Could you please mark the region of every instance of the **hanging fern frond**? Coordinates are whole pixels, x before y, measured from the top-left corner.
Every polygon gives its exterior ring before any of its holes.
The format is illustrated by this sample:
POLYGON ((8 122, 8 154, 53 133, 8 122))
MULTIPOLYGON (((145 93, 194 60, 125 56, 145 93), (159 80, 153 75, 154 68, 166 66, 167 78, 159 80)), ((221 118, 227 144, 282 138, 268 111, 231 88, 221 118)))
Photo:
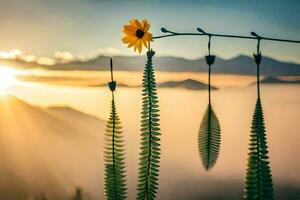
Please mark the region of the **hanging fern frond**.
POLYGON ((198 136, 198 147, 202 162, 203 166, 207 170, 211 169, 215 164, 217 160, 219 154, 221 138, 221 134, 219 122, 217 117, 212 108, 211 104, 209 103, 201 123, 198 136))
POLYGON ((269 164, 268 149, 266 138, 265 129, 264 119, 261 102, 259 97, 258 97, 253 117, 251 129, 248 158, 247 173, 245 182, 244 199, 251 200, 273 200, 273 187, 271 171, 269 164))
POLYGON ((105 194, 107 200, 121 200, 126 199, 127 191, 125 170, 124 155, 124 144, 122 132, 122 128, 120 120, 116 110, 114 99, 113 98, 111 105, 111 113, 109 119, 107 123, 105 137, 105 149, 104 153, 105 167, 105 194))
POLYGON ((141 124, 141 146, 139 169, 139 173, 137 191, 137 200, 151 200, 155 199, 158 188, 159 165, 160 157, 160 139, 159 116, 159 110, 157 93, 156 88, 156 83, 152 63, 152 59, 155 53, 152 49, 147 52, 147 62, 144 70, 143 81, 142 103, 141 124))
POLYGON ((71 199, 74 200, 83 200, 83 197, 81 188, 76 188, 75 194, 73 198, 71 199))
POLYGON ((46 194, 43 194, 39 197, 34 198, 34 200, 48 200, 48 198, 44 195, 46 194))

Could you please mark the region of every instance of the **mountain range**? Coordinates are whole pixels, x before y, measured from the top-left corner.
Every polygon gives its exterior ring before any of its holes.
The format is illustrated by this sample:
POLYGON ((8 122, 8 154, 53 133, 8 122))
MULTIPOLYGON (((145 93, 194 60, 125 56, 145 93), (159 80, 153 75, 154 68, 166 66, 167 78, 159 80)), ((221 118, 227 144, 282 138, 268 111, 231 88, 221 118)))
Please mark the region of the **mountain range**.
MULTIPOLYGON (((21 60, 0 60, 0 64, 23 68, 29 68, 40 67, 51 70, 94 70, 105 71, 109 69, 109 61, 110 57, 100 55, 96 58, 85 61, 73 61, 65 63, 58 63, 49 66, 45 65, 40 65, 34 62, 28 63, 21 60)), ((203 72, 207 72, 207 66, 204 58, 202 58, 191 60, 183 58, 167 56, 160 57, 155 57, 153 61, 156 70, 161 71, 180 71, 203 72)), ((256 74, 256 67, 253 58, 245 55, 240 55, 231 59, 223 59, 217 56, 215 63, 212 68, 213 73, 231 74, 250 75, 256 74)), ((300 64, 285 62, 267 57, 263 57, 261 68, 261 74, 267 76, 296 76, 300 75, 300 64)), ((143 70, 145 63, 146 56, 116 56, 113 57, 115 69, 122 71, 136 71, 143 70)))
MULTIPOLYGON (((160 83, 157 84, 157 87, 164 88, 177 88, 193 90, 204 90, 208 89, 208 85, 202 82, 196 80, 190 79, 185 79, 187 80, 177 81, 168 81, 160 83)), ((124 84, 120 83, 117 87, 126 87, 133 88, 142 87, 142 85, 131 86, 124 84)), ((108 85, 106 84, 98 84, 94 85, 89 85, 89 87, 103 87, 108 85)), ((211 86, 212 91, 213 90, 218 89, 217 87, 213 86, 211 86)))

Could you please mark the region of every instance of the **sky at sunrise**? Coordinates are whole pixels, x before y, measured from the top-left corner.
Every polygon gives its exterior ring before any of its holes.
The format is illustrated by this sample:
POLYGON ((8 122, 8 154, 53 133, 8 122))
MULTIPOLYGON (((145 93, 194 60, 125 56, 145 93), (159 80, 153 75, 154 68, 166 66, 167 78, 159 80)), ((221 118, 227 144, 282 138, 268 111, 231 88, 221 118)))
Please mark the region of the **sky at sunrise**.
MULTIPOLYGON (((300 1, 294 0, 232 0, 224 1, 218 0, 206 1, 202 0, 170 1, 117 0, 12 0, 0 0, 0 52, 4 53, 18 48, 23 54, 47 57, 59 56, 60 52, 68 52, 70 57, 79 56, 88 56, 100 54, 111 55, 134 55, 132 49, 128 49, 121 41, 122 35, 122 26, 135 17, 139 19, 147 19, 151 25, 150 31, 156 36, 161 34, 160 28, 165 27, 171 30, 181 32, 196 32, 196 28, 200 27, 209 32, 243 35, 249 35, 251 31, 255 31, 262 36, 300 40, 300 1)), ((165 55, 178 56, 192 59, 204 56, 207 51, 207 38, 187 36, 157 40, 152 45, 159 55, 165 55)), ((224 58, 230 58, 242 54, 251 55, 255 50, 256 41, 252 41, 236 39, 212 38, 212 49, 213 53, 224 58)), ((297 44, 262 41, 262 54, 281 60, 300 63, 300 46, 297 44)))

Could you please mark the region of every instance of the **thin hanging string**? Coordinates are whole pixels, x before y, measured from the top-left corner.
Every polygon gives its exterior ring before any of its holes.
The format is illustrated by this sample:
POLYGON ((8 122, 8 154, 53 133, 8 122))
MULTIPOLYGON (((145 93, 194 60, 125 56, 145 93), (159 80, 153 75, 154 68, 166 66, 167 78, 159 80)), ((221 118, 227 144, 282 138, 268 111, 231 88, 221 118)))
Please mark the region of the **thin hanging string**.
MULTIPOLYGON (((260 62, 256 62, 257 66, 257 93, 259 99, 260 97, 260 62)), ((261 56, 260 47, 260 43, 261 39, 259 38, 258 37, 257 48, 257 56, 261 57, 259 56, 261 56)))
POLYGON ((115 81, 113 79, 113 63, 111 58, 110 61, 110 66, 111 78, 111 82, 115 81))
POLYGON ((211 35, 209 35, 208 48, 209 57, 211 54, 211 35))
MULTIPOLYGON (((211 64, 209 64, 208 79, 208 89, 209 101, 209 105, 211 102, 211 64)), ((211 55, 211 35, 209 35, 208 47, 208 51, 210 57, 211 55)))
MULTIPOLYGON (((110 62, 110 67, 111 79, 111 83, 115 82, 114 81, 113 76, 113 62, 111 57, 110 62)), ((112 101, 114 101, 114 90, 111 90, 112 94, 112 101)))
POLYGON ((151 48, 150 47, 150 42, 148 42, 148 50, 149 52, 151 48))

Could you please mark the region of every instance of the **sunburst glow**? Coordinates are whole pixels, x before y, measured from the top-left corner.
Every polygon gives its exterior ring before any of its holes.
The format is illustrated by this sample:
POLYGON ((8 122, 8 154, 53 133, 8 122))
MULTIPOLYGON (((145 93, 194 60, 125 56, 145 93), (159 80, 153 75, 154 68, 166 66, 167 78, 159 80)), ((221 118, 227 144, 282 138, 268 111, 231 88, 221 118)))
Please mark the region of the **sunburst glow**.
POLYGON ((14 69, 4 66, 0 66, 0 94, 2 94, 2 95, 7 93, 7 90, 13 86, 18 84, 18 80, 16 78, 17 74, 18 76, 18 71, 14 69))

